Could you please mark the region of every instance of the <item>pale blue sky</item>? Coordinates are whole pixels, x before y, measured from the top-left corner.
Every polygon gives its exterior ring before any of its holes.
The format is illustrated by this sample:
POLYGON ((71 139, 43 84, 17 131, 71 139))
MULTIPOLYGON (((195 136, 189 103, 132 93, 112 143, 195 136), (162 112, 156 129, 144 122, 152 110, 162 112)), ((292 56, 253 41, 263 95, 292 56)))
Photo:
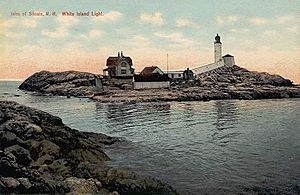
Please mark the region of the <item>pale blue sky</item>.
MULTIPOLYGON (((165 64, 164 55, 169 52, 174 69, 180 69, 189 66, 196 66, 210 62, 213 38, 217 32, 221 35, 224 49, 224 53, 233 53, 239 62, 249 68, 260 70, 268 70, 286 75, 289 71, 284 72, 287 67, 290 71, 294 68, 297 74, 300 74, 300 68, 295 66, 291 60, 299 50, 299 28, 300 0, 294 0, 214 0, 189 0, 185 1, 173 0, 75 0, 71 1, 61 0, 50 0, 46 1, 28 0, 20 2, 19 0, 2 0, 0 4, 1 22, 2 20, 1 44, 5 46, 6 54, 5 61, 7 67, 11 64, 17 64, 20 60, 26 65, 33 61, 37 65, 28 67, 33 70, 46 69, 45 56, 51 58, 51 69, 63 69, 62 67, 82 70, 83 63, 89 63, 87 71, 94 71, 98 68, 90 68, 94 65, 104 66, 106 56, 115 54, 119 50, 133 57, 138 70, 145 66, 154 64, 161 65, 165 64), (14 11, 18 12, 41 11, 56 11, 59 17, 19 17, 9 15, 14 11), (91 11, 100 11, 104 12, 104 17, 60 17, 62 11, 82 12, 91 11), (76 53, 76 61, 80 61, 79 56, 83 56, 84 60, 79 65, 74 62, 74 54, 71 50, 76 53), (257 55, 260 59, 254 59, 257 55), (289 58, 288 63, 285 58, 289 58)), ((298 75, 291 75, 292 79, 298 75)))

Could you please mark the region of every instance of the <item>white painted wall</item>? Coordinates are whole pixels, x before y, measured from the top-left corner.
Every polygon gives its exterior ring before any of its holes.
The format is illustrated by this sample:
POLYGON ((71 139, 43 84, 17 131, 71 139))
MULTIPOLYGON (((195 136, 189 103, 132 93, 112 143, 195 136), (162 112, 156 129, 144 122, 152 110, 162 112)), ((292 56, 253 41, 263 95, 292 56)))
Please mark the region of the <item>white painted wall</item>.
POLYGON ((164 73, 161 69, 157 67, 158 68, 154 68, 156 69, 151 73, 157 73, 163 75, 161 74, 165 74, 164 73))
POLYGON ((197 67, 193 69, 191 69, 195 75, 198 75, 202 73, 210 71, 223 66, 225 65, 223 60, 210 64, 199 67, 197 67))
POLYGON ((235 65, 235 62, 234 57, 223 57, 225 65, 227 66, 231 66, 235 65))
POLYGON ((222 43, 214 43, 214 52, 215 62, 217 62, 221 60, 222 58, 222 43))
POLYGON ((159 82, 134 82, 134 89, 147 89, 162 88, 169 88, 170 86, 170 82, 168 81, 161 81, 159 82))
POLYGON ((172 79, 184 78, 183 77, 183 72, 168 72, 168 77, 172 79))
POLYGON ((117 76, 133 76, 133 75, 130 70, 130 65, 124 60, 120 62, 117 67, 117 76), (126 74, 122 74, 122 70, 126 70, 126 74), (121 65, 124 64, 123 66, 121 65))

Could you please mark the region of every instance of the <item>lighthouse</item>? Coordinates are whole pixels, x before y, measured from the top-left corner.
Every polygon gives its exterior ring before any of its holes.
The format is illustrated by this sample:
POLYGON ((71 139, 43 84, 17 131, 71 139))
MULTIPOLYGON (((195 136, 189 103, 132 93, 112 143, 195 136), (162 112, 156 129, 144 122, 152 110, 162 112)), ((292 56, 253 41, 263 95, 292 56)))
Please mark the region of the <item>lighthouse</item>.
POLYGON ((235 64, 235 60, 233 55, 227 54, 224 56, 222 56, 222 45, 220 37, 218 33, 215 37, 214 46, 214 55, 215 61, 216 62, 201 66, 199 66, 197 67, 192 69, 192 71, 195 75, 199 75, 203 73, 211 71, 225 66, 227 67, 236 65, 235 64))
POLYGON ((221 39, 219 35, 217 34, 215 38, 214 47, 214 52, 215 62, 217 62, 221 60, 222 60, 222 44, 220 40, 221 39))

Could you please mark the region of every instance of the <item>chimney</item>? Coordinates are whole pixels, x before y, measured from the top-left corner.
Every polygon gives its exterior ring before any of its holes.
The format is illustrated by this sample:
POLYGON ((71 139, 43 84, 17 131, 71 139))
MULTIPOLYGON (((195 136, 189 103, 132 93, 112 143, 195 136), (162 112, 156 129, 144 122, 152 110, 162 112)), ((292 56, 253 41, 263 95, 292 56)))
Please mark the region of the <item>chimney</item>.
POLYGON ((121 50, 121 57, 123 57, 123 52, 121 50))

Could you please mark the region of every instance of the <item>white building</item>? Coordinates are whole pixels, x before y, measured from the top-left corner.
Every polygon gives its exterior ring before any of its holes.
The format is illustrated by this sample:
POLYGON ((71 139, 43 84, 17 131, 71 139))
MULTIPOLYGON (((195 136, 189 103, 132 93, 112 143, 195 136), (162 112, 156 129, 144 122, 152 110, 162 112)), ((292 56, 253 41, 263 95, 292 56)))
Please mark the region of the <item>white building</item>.
POLYGON ((235 63, 234 56, 233 56, 229 54, 225 54, 227 55, 223 56, 223 60, 225 65, 227 66, 231 66, 235 65, 235 63))
POLYGON ((179 71, 181 70, 177 71, 165 71, 165 72, 168 76, 169 78, 174 79, 182 79, 184 75, 184 73, 183 75, 184 71, 179 71))
POLYGON ((157 80, 147 80, 137 79, 137 75, 135 75, 134 78, 133 88, 136 89, 156 89, 169 88, 170 86, 170 81, 162 80, 163 81, 157 80))
POLYGON ((216 38, 215 36, 214 49, 214 57, 215 62, 210 64, 205 65, 194 68, 192 70, 195 75, 201 74, 224 66, 231 66, 235 65, 235 63, 234 56, 228 54, 224 56, 222 56, 222 45, 220 36, 217 34, 216 38))
POLYGON ((139 75, 134 75, 134 89, 146 89, 165 88, 169 88, 170 86, 170 80, 167 74, 164 74, 164 73, 159 67, 155 66, 150 66, 144 68, 139 75))
POLYGON ((157 73, 161 75, 166 74, 167 74, 170 79, 182 79, 184 76, 184 71, 179 71, 181 70, 175 71, 165 71, 161 70, 158 66, 149 66, 151 67, 146 67, 142 70, 140 74, 142 75, 153 74, 157 73))
POLYGON ((215 36, 214 49, 214 53, 215 63, 216 63, 222 60, 222 44, 220 40, 220 36, 217 34, 216 38, 215 36))

